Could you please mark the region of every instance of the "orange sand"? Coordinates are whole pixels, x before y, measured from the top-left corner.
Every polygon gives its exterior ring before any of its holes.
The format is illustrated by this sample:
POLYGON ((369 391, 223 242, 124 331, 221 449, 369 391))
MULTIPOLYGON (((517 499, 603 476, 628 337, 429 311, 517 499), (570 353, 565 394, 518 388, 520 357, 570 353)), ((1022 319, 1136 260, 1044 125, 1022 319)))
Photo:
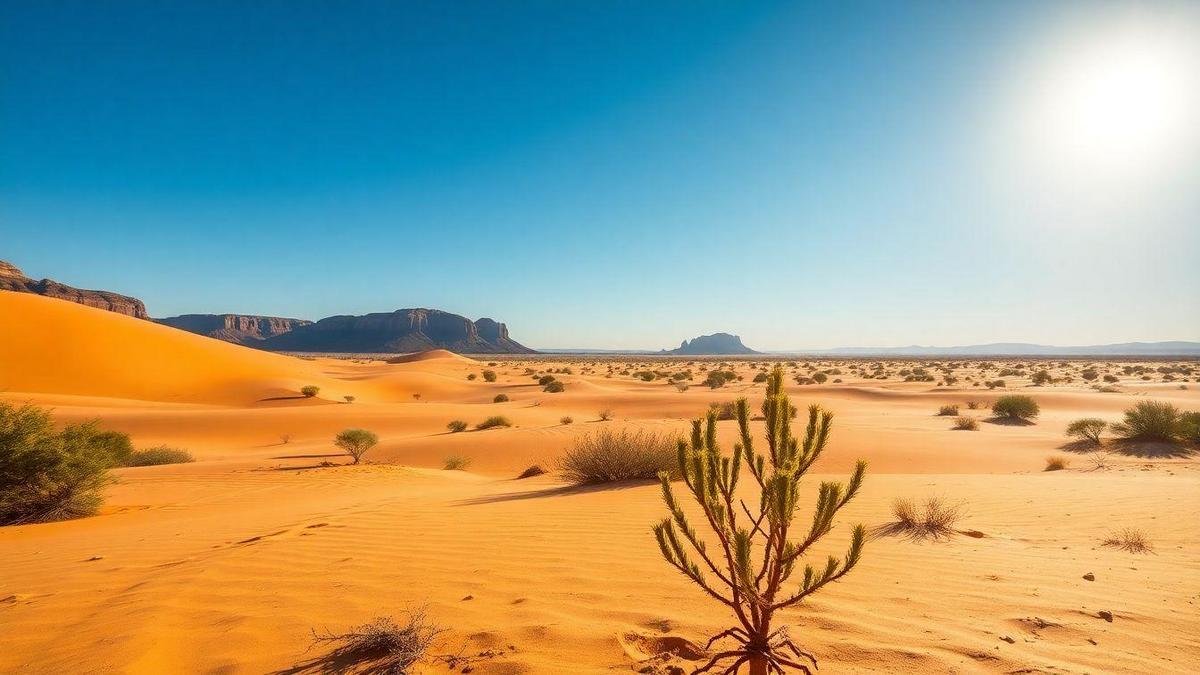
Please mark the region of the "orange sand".
MULTIPOLYGON (((106 427, 130 432, 138 446, 166 443, 193 451, 195 464, 119 470, 101 515, 76 521, 0 528, 0 672, 286 672, 321 655, 311 644, 310 628, 338 630, 420 604, 445 628, 434 653, 493 651, 473 668, 480 673, 624 672, 696 663, 682 657, 642 661, 728 627, 730 618, 661 561, 648 527, 663 515, 656 486, 640 484, 572 490, 549 476, 518 482, 511 477, 533 462, 550 466, 574 438, 608 424, 678 432, 710 403, 762 395, 749 360, 728 362, 745 379, 714 391, 702 386, 704 361, 468 358, 431 352, 392 364, 376 360, 305 359, 256 351, 127 317, 38 296, 0 292, 0 400, 51 405, 59 421, 99 418, 106 427), (348 425, 373 429, 382 440, 363 466, 319 467, 322 461, 342 462, 329 440, 348 425), (622 374, 647 367, 696 372, 688 391, 622 374), (513 419, 514 428, 449 434, 444 427, 452 418, 474 423, 497 413, 513 419), (547 394, 524 372, 566 368, 566 393, 547 394), (439 470, 450 453, 472 458, 470 472, 439 470), (467 380, 492 364, 499 381, 467 380), (309 383, 322 389, 310 400, 297 392, 309 383), (596 421, 603 407, 616 412, 613 422, 596 421)), ((1146 396, 1200 410, 1199 386, 1122 377, 1119 393, 1101 393, 1082 381, 1031 389, 1026 378, 1006 376, 1008 392, 1032 393, 1044 410, 1036 426, 1014 427, 983 422, 977 432, 950 431, 952 418, 934 416, 939 404, 991 401, 1006 391, 845 376, 843 383, 789 387, 796 403, 819 402, 836 412, 833 445, 818 467, 821 473, 844 473, 858 456, 872 463, 863 495, 847 509, 827 551, 840 551, 849 523, 885 523, 892 498, 940 495, 967 505, 961 527, 985 534, 936 543, 883 539, 870 542, 860 568, 785 619, 827 672, 1194 672, 1200 668, 1200 518, 1200 474, 1194 457, 1114 456, 1110 468, 1093 471, 1083 456, 1062 450, 1065 424, 1087 414, 1115 420, 1123 409, 1146 396), (1154 543, 1155 554, 1137 555, 1098 546, 1111 529, 1141 527, 1154 543), (1040 472, 1050 453, 1073 458, 1066 472, 1040 472)), ((964 374, 979 361, 962 359, 964 374)))

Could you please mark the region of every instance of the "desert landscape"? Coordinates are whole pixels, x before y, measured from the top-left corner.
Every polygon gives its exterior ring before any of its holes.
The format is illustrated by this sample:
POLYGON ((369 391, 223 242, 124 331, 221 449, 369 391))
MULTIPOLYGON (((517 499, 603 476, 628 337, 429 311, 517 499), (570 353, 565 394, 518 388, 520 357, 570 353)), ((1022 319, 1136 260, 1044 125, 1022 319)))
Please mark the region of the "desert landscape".
MULTIPOLYGON (((127 433, 135 445, 187 449, 195 462, 115 469, 98 514, 69 521, 0 527, 0 614, 6 627, 0 672, 327 672, 366 665, 339 663, 313 634, 337 634, 377 618, 421 611, 439 629, 423 668, 470 672, 689 672, 706 661, 704 642, 730 622, 726 612, 660 559, 650 529, 664 514, 657 484, 635 480, 575 485, 563 479, 561 460, 581 439, 619 430, 686 437, 690 420, 743 396, 756 408, 767 392, 759 374, 781 364, 787 391, 799 406, 817 402, 835 415, 830 447, 803 486, 849 474, 859 457, 869 463, 861 494, 838 519, 834 540, 857 521, 873 528, 895 522, 895 500, 939 500, 959 515, 943 533, 889 532, 870 537, 856 573, 783 615, 796 637, 831 672, 1190 672, 1197 667, 1200 475, 1194 447, 1167 443, 1121 443, 1106 432, 1099 447, 1064 434, 1076 418, 1120 421, 1123 411, 1147 400, 1200 410, 1200 368, 1194 360, 932 359, 913 360, 604 356, 462 356, 437 349, 395 358, 316 358, 267 353, 59 299, 0 290, 0 315, 25 319, 0 334, 0 402, 45 407, 59 425, 97 419, 104 429, 127 433), (1041 411, 1031 424, 1010 424, 992 415, 992 403, 1013 392, 1033 397, 1041 411), (344 428, 368 428, 380 440, 356 465, 333 441, 344 428), (1103 543, 1127 528, 1141 533, 1150 549, 1139 553, 1103 543), (705 384, 713 372, 731 373, 719 387, 705 384), (478 424, 498 415, 504 425, 476 431, 478 424), (1047 472, 1047 457, 1063 458, 1064 469, 1047 472), (977 421, 973 430, 954 430, 960 418, 977 421), (467 423, 461 434, 447 429, 454 419, 467 423), (533 465, 547 473, 518 480, 533 465), (1033 385, 1042 370, 1055 381, 1033 385)), ((737 421, 715 424, 722 445, 735 442, 737 421)))

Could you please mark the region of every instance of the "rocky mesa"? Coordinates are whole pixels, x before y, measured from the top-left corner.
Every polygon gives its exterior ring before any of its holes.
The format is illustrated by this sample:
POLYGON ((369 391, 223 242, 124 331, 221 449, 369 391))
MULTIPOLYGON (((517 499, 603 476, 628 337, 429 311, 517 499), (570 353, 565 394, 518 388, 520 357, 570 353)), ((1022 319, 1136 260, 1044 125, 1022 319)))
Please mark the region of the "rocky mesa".
POLYGON ((143 319, 149 319, 144 303, 136 298, 107 291, 80 289, 48 279, 35 280, 28 277, 16 266, 4 261, 0 261, 0 290, 5 290, 28 293, 56 298, 143 319))
POLYGON ((310 325, 312 321, 292 318, 234 314, 187 314, 179 316, 155 319, 159 323, 191 332, 243 345, 253 345, 264 340, 287 333, 298 327, 310 325))
POLYGON ((663 353, 675 355, 725 355, 756 354, 761 353, 745 346, 741 341, 739 336, 726 333, 715 333, 697 337, 691 340, 684 340, 678 348, 671 350, 664 350, 663 353))
POLYGON ((255 346, 274 351, 353 353, 391 353, 412 352, 440 348, 460 353, 536 353, 530 349, 511 339, 504 324, 488 318, 473 321, 465 317, 436 309, 412 308, 385 313, 374 313, 358 316, 343 315, 324 318, 314 323, 298 326, 287 332, 263 340, 255 346))

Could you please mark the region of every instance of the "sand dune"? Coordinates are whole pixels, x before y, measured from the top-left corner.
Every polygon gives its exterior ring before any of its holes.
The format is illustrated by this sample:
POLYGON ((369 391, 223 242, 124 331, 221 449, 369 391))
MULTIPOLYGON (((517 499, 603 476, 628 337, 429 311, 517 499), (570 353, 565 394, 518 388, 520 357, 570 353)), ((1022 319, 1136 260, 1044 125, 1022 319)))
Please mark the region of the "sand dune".
MULTIPOLYGON (((341 629, 421 604, 446 629, 434 652, 488 655, 471 665, 477 673, 658 672, 697 666, 695 648, 731 619, 660 560, 648 527, 663 515, 658 488, 643 483, 572 489, 551 476, 517 481, 513 476, 534 462, 550 468, 576 438, 602 429, 639 428, 676 436, 706 407, 746 395, 756 405, 764 389, 752 379, 767 360, 728 363, 742 377, 715 391, 698 384, 717 362, 507 358, 481 362, 440 351, 407 356, 394 363, 368 359, 305 359, 263 352, 56 300, 0 291, 0 317, 21 317, 0 331, 0 399, 52 406, 59 422, 98 418, 105 427, 129 432, 137 445, 168 444, 193 451, 195 464, 117 470, 101 515, 81 520, 0 528, 0 622, 5 628, 0 672, 320 672, 322 650, 311 646, 311 629, 341 629), (381 437, 364 466, 346 466, 330 439, 345 427, 368 427, 381 437), (632 376, 647 367, 695 371, 688 389, 632 376), (509 417, 513 427, 449 434, 445 423, 458 418, 473 425, 493 414, 509 417), (548 372, 566 384, 564 393, 546 393, 535 379, 548 372), (452 453, 472 460, 468 472, 439 470, 452 453), (314 399, 298 394, 309 383, 322 389, 314 399), (499 374, 494 383, 479 376, 488 366, 499 374)), ((1065 425, 1084 414, 1115 420, 1132 403, 1150 398, 1198 410, 1200 386, 1123 373, 1111 392, 1068 378, 1080 365, 1052 365, 1060 384, 1031 388, 1027 375, 1009 376, 1006 390, 961 385, 982 376, 975 361, 955 364, 956 386, 903 381, 898 363, 883 380, 856 375, 847 361, 837 383, 787 386, 796 404, 820 403, 835 414, 834 441, 817 473, 841 475, 861 456, 872 464, 864 490, 818 555, 839 550, 850 522, 886 523, 893 498, 939 496, 965 506, 962 529, 976 532, 936 543, 884 538, 869 543, 861 569, 785 619, 828 672, 1196 672, 1200 645, 1195 589, 1200 573, 1200 465, 1193 454, 1158 456, 1114 453, 1107 469, 1091 468, 1083 453, 1066 450, 1065 425), (1005 393, 1031 394, 1043 407, 1036 425, 991 424, 987 405, 1005 393), (1141 527, 1154 544, 1154 555, 1136 555, 1099 546, 1106 533, 1123 526, 1141 527), (936 410, 948 403, 981 422, 978 432, 958 432, 936 410), (1059 452, 1073 459, 1066 471, 1042 473, 1043 458, 1059 452)), ((718 423, 721 441, 732 443, 735 423, 718 423)), ((803 501, 809 504, 821 475, 812 477, 803 501)))

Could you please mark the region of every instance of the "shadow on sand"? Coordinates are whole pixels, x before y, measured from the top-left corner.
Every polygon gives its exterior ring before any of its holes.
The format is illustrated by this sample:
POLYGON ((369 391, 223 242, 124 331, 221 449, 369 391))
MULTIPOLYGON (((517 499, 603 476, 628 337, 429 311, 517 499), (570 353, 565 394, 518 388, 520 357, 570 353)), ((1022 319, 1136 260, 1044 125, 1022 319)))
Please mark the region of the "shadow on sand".
POLYGON ((455 502, 455 506, 468 506, 545 498, 558 497, 651 486, 656 485, 658 481, 648 480, 628 480, 604 483, 556 486, 535 490, 516 492, 511 492, 466 499, 455 502))

